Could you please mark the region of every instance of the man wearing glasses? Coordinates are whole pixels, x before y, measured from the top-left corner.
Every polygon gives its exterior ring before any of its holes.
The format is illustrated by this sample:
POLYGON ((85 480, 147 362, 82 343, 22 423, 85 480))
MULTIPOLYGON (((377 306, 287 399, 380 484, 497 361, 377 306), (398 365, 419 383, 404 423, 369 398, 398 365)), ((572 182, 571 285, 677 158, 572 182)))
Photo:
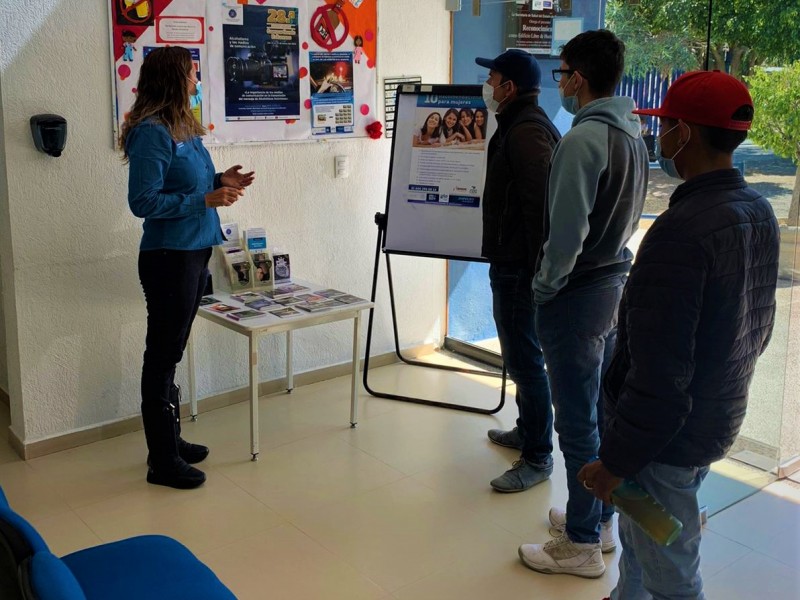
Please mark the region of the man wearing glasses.
POLYGON ((569 497, 565 510, 552 507, 548 519, 560 536, 544 544, 523 544, 518 553, 526 566, 544 573, 564 573, 586 577, 600 577, 606 569, 600 552, 615 550, 612 526, 613 506, 606 506, 577 480, 578 471, 598 455, 601 425, 600 382, 615 345, 618 307, 633 255, 625 246, 638 227, 647 189, 649 163, 639 118, 633 114, 633 99, 613 96, 623 72, 625 45, 607 29, 581 33, 562 48, 560 69, 553 70, 565 110, 575 115, 572 127, 555 148, 549 176, 544 242, 533 284, 536 307, 536 326, 548 372, 555 411, 555 426, 566 465, 569 497))

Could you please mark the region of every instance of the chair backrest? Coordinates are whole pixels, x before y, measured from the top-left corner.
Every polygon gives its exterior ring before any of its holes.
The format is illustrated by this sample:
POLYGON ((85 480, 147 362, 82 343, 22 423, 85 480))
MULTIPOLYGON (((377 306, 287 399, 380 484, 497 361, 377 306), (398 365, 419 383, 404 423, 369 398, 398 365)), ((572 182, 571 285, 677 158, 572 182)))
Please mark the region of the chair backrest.
MULTIPOLYGON (((33 556, 34 552, 32 543, 20 529, 21 524, 20 519, 11 509, 2 488, 0 488, 0 597, 12 600, 23 600, 24 598, 21 588, 20 577, 22 566, 33 556)), ((38 544, 39 539, 33 542, 38 544)))
POLYGON ((24 519, 11 509, 3 492, 0 487, 0 598, 11 600, 87 600, 77 581, 64 563, 57 557, 51 554, 45 542, 34 528, 24 519))
POLYGON ((4 521, 0 520, 0 598, 11 600, 23 600, 19 582, 19 573, 20 565, 32 555, 30 548, 21 543, 19 539, 10 532, 4 521))

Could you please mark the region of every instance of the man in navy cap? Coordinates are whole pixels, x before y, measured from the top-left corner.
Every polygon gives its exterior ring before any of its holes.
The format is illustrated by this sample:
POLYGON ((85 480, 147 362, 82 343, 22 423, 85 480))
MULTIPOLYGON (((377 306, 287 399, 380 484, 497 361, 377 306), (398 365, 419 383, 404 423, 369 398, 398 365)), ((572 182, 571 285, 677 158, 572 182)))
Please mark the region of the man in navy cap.
POLYGON ((553 468, 552 445, 553 418, 549 386, 540 345, 535 331, 532 283, 537 258, 542 242, 548 168, 551 154, 561 136, 538 104, 541 74, 538 63, 530 53, 512 48, 493 59, 476 58, 476 63, 491 70, 483 88, 484 101, 488 109, 496 114, 498 128, 489 143, 487 171, 483 200, 483 224, 482 255, 490 261, 489 274, 493 297, 493 313, 504 363, 516 387, 516 400, 519 410, 518 425, 509 431, 494 429, 487 432, 491 442, 520 450, 522 455, 507 472, 491 481, 491 487, 500 492, 517 492, 525 490, 549 478, 553 468))

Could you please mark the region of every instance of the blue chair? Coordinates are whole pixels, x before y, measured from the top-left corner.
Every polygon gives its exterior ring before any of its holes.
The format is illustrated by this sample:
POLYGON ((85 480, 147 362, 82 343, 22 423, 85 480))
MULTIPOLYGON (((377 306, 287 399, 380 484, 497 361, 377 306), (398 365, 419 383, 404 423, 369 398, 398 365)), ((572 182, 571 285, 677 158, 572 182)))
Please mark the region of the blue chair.
POLYGON ((0 598, 7 600, 162 600, 232 600, 236 598, 211 570, 196 558, 190 550, 172 538, 155 535, 140 536, 89 548, 58 558, 50 552, 45 542, 30 524, 11 509, 0 487, 0 598))

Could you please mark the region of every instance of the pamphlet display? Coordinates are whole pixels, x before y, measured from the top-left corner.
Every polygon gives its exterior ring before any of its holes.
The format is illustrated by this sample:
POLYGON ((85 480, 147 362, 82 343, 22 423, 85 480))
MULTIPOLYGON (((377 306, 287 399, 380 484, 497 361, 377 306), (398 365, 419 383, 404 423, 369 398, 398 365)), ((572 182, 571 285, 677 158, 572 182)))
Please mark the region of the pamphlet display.
POLYGON ((205 142, 209 144, 352 137, 368 136, 366 127, 377 120, 377 0, 132 0, 108 0, 115 107, 115 135, 135 101, 137 81, 143 58, 154 48, 170 45, 181 45, 192 51, 197 77, 202 83, 202 98, 191 110, 208 131, 205 142))
POLYGON ((222 225, 225 242, 214 249, 215 255, 210 265, 215 286, 233 293, 238 293, 247 290, 261 290, 272 291, 277 283, 284 285, 291 282, 291 272, 289 266, 289 254, 282 252, 276 255, 281 267, 276 273, 276 261, 268 247, 266 233, 263 228, 249 228, 241 236, 237 223, 227 223, 222 225))

